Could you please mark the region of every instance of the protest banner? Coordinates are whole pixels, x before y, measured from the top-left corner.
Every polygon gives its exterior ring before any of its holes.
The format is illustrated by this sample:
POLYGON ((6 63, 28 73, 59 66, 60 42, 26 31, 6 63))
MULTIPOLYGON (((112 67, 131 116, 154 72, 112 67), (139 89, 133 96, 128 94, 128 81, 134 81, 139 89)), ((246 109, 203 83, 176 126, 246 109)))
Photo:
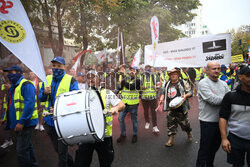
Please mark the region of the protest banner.
MULTIPOLYGON (((155 67, 202 67, 206 66, 209 61, 216 61, 222 64, 231 64, 231 36, 228 32, 224 34, 221 34, 205 36, 197 38, 184 39, 180 40, 162 43, 159 43, 157 48, 156 57, 155 67)), ((153 65, 153 50, 152 45, 146 45, 144 52, 144 65, 150 64, 148 65, 153 65)))

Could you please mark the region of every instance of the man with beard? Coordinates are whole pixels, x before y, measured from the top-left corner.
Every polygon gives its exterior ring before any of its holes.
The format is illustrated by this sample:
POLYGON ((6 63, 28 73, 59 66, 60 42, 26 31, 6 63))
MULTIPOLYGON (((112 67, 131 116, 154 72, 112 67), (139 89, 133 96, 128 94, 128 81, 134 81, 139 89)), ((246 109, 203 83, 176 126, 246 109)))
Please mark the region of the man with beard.
POLYGON ((139 103, 139 102, 140 80, 137 77, 137 72, 135 68, 130 68, 130 71, 129 76, 125 77, 122 81, 121 84, 121 88, 117 91, 121 91, 122 101, 125 103, 126 107, 123 111, 119 113, 119 121, 121 133, 120 137, 117 140, 118 143, 120 143, 124 141, 126 137, 126 131, 125 118, 128 112, 129 114, 130 112, 132 122, 133 124, 133 132, 132 143, 136 143, 137 141, 138 124, 137 115, 139 103))
POLYGON ((100 87, 100 80, 99 76, 97 72, 93 70, 90 70, 86 75, 89 88, 95 90, 97 94, 101 96, 101 102, 103 103, 104 109, 108 109, 110 111, 105 115, 106 117, 106 125, 105 136, 103 141, 94 143, 86 144, 80 144, 78 150, 76 151, 75 166, 76 167, 90 167, 94 150, 96 150, 96 151, 98 155, 100 166, 105 167, 111 167, 111 165, 114 159, 114 151, 112 137, 112 123, 113 119, 112 115, 116 114, 120 111, 122 111, 125 107, 124 103, 110 90, 100 87))
POLYGON ((181 76, 180 70, 179 68, 175 68, 167 72, 170 78, 170 80, 165 84, 164 89, 164 91, 160 98, 160 103, 164 103, 164 111, 167 111, 167 118, 168 124, 167 122, 168 133, 169 139, 165 144, 166 147, 170 147, 174 145, 174 136, 177 132, 178 123, 180 125, 182 130, 186 132, 188 136, 188 140, 191 141, 193 140, 192 131, 188 117, 189 104, 187 100, 187 98, 191 97, 192 95, 192 91, 190 86, 187 81, 180 79, 180 74, 181 76), (176 98, 180 98, 178 97, 183 97, 182 103, 184 103, 180 106, 175 108, 171 108, 170 103, 176 98))
POLYGON ((249 167, 250 163, 250 106, 250 65, 245 65, 240 68, 239 75, 240 85, 236 89, 232 91, 227 93, 224 97, 221 105, 220 114, 220 118, 219 123, 221 135, 222 142, 222 147, 225 152, 227 152, 227 162, 233 165, 233 167, 244 167, 245 156, 249 167), (228 136, 226 135, 229 130, 228 136), (247 156, 244 155, 247 153, 247 156))

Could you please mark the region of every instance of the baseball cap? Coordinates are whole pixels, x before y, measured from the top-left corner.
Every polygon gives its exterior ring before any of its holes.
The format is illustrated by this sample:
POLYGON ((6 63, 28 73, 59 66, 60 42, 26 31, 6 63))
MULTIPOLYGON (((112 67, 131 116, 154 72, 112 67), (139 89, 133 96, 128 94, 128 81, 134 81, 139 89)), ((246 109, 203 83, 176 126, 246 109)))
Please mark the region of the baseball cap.
POLYGON ((248 65, 241 66, 239 71, 239 75, 240 73, 241 75, 250 73, 250 64, 246 64, 248 65))
POLYGON ((83 76, 84 78, 85 74, 82 72, 78 72, 76 76, 83 76))
POLYGON ((65 62, 64 58, 60 57, 56 57, 52 59, 51 62, 54 63, 52 62, 57 62, 61 64, 64 64, 65 66, 65 62))
POLYGON ((221 66, 221 69, 226 69, 227 68, 223 63, 221 66))
POLYGON ((10 67, 3 70, 5 72, 12 71, 13 70, 21 72, 23 72, 21 67, 16 65, 14 65, 10 67))
POLYGON ((99 77, 98 73, 96 72, 98 71, 92 70, 91 70, 87 72, 86 76, 90 75, 88 74, 93 74, 94 76, 99 77))

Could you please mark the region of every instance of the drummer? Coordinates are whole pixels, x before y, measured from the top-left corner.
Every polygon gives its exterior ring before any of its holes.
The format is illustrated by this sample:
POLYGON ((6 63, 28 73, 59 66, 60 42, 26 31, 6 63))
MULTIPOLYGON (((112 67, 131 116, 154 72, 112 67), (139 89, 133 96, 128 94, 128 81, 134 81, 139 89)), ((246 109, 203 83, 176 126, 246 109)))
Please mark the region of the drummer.
POLYGON ((65 62, 64 58, 60 57, 56 57, 52 59, 51 64, 52 62, 52 67, 53 75, 48 75, 47 78, 48 86, 43 83, 39 94, 39 100, 42 102, 46 102, 45 105, 43 112, 45 116, 44 119, 45 123, 44 127, 52 142, 53 146, 55 150, 58 154, 59 160, 58 165, 59 167, 66 166, 73 166, 73 160, 72 156, 68 153, 68 146, 64 144, 61 140, 58 140, 58 137, 55 128, 52 115, 48 113, 53 113, 53 107, 55 100, 56 96, 60 95, 59 94, 75 90, 78 90, 78 84, 75 78, 65 73, 65 62))
POLYGON ((188 116, 189 104, 187 98, 191 97, 192 95, 192 91, 190 85, 186 81, 179 78, 181 74, 179 68, 174 68, 167 72, 170 78, 168 82, 164 85, 163 89, 163 93, 160 97, 159 103, 161 104, 164 103, 164 111, 167 111, 167 116, 168 124, 167 122, 168 133, 169 139, 165 144, 166 147, 170 147, 174 145, 174 135, 176 134, 177 130, 178 124, 180 125, 182 130, 186 132, 187 132, 189 142, 190 141, 192 141, 193 137, 191 132, 192 130, 189 123, 188 116), (169 105, 173 99, 178 98, 176 97, 182 98, 178 104, 173 104, 177 107, 175 108, 170 108, 169 105), (180 105, 179 107, 177 106, 180 105))
POLYGON ((104 141, 91 144, 81 144, 76 152, 75 163, 75 167, 90 167, 94 150, 96 150, 98 155, 100 166, 107 167, 111 167, 111 165, 114 159, 114 151, 112 139, 112 122, 113 118, 112 115, 116 114, 119 112, 124 110, 125 106, 125 105, 111 90, 103 88, 100 87, 100 80, 99 76, 97 72, 93 70, 90 70, 86 75, 89 88, 92 89, 96 90, 97 94, 100 94, 102 102, 103 102, 104 108, 109 110, 108 114, 104 116, 106 116, 106 127, 104 141))

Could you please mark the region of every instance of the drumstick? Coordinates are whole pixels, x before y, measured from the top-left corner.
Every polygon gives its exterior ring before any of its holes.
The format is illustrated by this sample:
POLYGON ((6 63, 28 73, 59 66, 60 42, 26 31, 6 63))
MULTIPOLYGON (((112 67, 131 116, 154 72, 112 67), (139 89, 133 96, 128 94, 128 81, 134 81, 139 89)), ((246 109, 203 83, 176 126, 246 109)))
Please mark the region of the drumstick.
POLYGON ((53 115, 53 113, 50 113, 46 112, 42 114, 44 117, 51 115, 53 115))

